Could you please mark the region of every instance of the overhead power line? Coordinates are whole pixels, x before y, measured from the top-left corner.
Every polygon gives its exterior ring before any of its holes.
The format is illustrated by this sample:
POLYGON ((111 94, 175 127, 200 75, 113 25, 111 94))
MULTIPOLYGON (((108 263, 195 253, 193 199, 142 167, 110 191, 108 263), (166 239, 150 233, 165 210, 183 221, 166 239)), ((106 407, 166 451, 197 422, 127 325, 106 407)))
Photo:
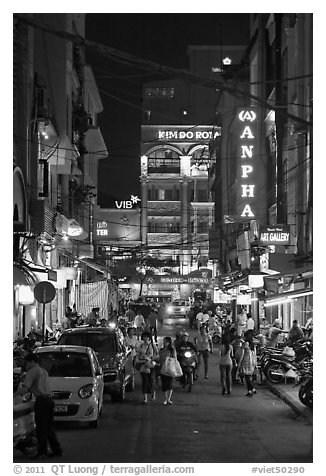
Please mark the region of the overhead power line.
MULTIPOLYGON (((79 35, 75 35, 55 28, 51 25, 46 24, 33 18, 19 15, 15 15, 16 18, 34 27, 66 39, 76 44, 83 45, 84 47, 110 58, 113 61, 133 66, 148 71, 159 72, 188 81, 201 86, 217 89, 217 88, 241 99, 250 100, 267 109, 272 110, 278 110, 277 105, 269 102, 264 99, 246 91, 241 90, 236 82, 228 82, 221 78, 214 78, 214 79, 202 77, 186 70, 178 69, 157 63, 116 49, 109 46, 85 39, 79 35)), ((278 112, 284 115, 296 123, 312 126, 312 122, 283 110, 278 112)))

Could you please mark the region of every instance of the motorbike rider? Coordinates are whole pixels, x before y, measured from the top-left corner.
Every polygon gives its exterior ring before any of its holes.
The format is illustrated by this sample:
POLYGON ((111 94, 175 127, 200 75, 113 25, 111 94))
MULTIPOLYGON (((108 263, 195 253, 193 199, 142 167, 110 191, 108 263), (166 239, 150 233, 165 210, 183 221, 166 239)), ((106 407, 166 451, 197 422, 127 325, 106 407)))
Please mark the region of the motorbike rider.
POLYGON ((180 361, 180 364, 182 364, 182 357, 187 350, 191 350, 195 353, 196 357, 196 359, 195 376, 197 373, 197 367, 198 363, 197 356, 197 349, 196 345, 189 341, 189 334, 184 330, 182 331, 181 332, 180 339, 175 345, 178 360, 180 361))

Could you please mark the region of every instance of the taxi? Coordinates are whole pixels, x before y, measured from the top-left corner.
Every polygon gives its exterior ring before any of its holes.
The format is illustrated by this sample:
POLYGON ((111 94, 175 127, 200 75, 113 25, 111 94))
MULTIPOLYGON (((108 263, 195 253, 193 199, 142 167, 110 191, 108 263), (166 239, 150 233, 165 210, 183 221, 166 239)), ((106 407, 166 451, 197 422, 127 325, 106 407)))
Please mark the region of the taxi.
POLYGON ((47 370, 54 403, 54 421, 75 421, 88 423, 90 427, 98 428, 103 406, 103 392, 104 388, 103 373, 95 353, 91 348, 83 346, 61 345, 39 347, 35 351, 38 357, 39 365, 47 370))

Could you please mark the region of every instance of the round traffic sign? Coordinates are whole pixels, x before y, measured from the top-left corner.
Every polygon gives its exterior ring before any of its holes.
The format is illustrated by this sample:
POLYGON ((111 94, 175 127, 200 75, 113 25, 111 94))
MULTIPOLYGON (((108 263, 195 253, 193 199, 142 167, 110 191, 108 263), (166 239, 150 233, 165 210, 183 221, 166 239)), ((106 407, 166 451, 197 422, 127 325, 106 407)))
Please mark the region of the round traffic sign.
POLYGON ((34 288, 34 296, 37 301, 41 303, 48 303, 52 301, 55 297, 56 293, 56 289, 53 285, 53 284, 47 281, 42 281, 38 283, 37 283, 34 288))

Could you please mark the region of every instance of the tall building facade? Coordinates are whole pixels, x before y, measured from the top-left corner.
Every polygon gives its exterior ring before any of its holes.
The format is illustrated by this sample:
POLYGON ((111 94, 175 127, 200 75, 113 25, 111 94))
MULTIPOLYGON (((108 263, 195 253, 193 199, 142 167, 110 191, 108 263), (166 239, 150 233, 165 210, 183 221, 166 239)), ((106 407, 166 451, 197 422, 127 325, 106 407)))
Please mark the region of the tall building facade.
MULTIPOLYGON (((170 268, 170 272, 184 277, 200 269, 208 269, 211 274, 216 274, 216 264, 209 256, 209 233, 214 224, 215 206, 214 198, 210 187, 209 174, 219 152, 221 112, 216 105, 221 92, 216 88, 209 88, 199 80, 197 84, 177 78, 157 81, 145 84, 143 92, 143 101, 144 115, 141 138, 141 169, 142 211, 141 227, 142 241, 147 253, 162 258, 161 274, 164 268, 170 268), (164 265, 164 261, 170 261, 170 266, 164 265)), ((188 49, 190 70, 196 77, 213 79, 221 76, 223 61, 238 63, 244 51, 244 46, 190 46, 188 49)), ((206 289, 212 298, 212 286, 203 286, 199 289, 180 279, 180 286, 174 287, 175 296, 190 297, 195 290, 206 289)))
MULTIPOLYGON (((92 211, 96 201, 97 173, 97 161, 107 156, 106 146, 97 124, 97 116, 103 109, 91 68, 86 64, 84 47, 75 38, 85 37, 85 14, 37 14, 20 14, 14 16, 13 73, 13 136, 14 147, 13 168, 14 276, 13 329, 14 337, 24 336, 33 328, 42 327, 42 307, 36 300, 33 293, 35 285, 41 281, 51 282, 55 289, 55 299, 45 306, 45 324, 50 328, 65 315, 65 306, 80 305, 80 293, 85 267, 91 267, 81 260, 93 257, 92 230, 92 211)), ((99 273, 97 269, 91 268, 90 272, 99 273)))
POLYGON ((219 238, 216 253, 221 264, 222 275, 219 286, 236 297, 240 295, 240 287, 244 286, 250 298, 251 308, 258 325, 260 317, 267 317, 271 321, 277 317, 282 318, 284 327, 289 328, 293 319, 297 318, 303 325, 312 315, 313 276, 312 267, 312 159, 312 14, 251 14, 250 41, 243 58, 243 63, 249 66, 249 80, 243 81, 235 74, 231 81, 241 95, 223 91, 219 103, 229 104, 231 113, 228 121, 222 121, 221 153, 212 172, 212 189, 217 194, 215 215, 219 238))

